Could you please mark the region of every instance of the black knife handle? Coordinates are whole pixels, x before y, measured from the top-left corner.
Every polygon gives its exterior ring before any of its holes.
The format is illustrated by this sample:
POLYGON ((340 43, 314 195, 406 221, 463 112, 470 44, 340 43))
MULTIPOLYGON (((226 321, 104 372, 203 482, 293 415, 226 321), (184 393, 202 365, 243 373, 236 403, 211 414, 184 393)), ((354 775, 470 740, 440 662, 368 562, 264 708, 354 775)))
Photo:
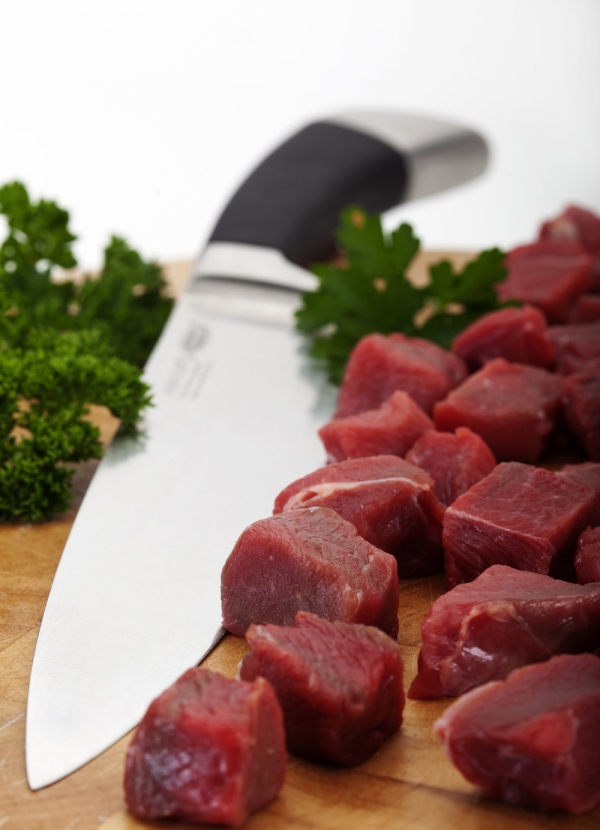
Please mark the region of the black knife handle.
POLYGON ((354 203, 371 212, 382 212, 403 201, 407 183, 407 167, 402 155, 388 144, 364 133, 333 123, 322 121, 313 123, 291 137, 270 154, 241 185, 222 213, 210 238, 210 242, 231 242, 276 249, 292 262, 303 267, 332 254, 334 246, 334 232, 339 220, 340 210, 354 203))

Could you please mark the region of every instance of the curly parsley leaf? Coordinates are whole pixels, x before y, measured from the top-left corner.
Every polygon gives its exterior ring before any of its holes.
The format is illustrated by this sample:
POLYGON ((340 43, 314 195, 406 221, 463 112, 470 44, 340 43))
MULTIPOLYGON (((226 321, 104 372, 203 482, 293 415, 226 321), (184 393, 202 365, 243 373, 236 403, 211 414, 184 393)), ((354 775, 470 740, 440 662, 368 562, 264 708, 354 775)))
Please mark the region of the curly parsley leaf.
POLYGON ((8 235, 0 246, 0 285, 10 313, 2 332, 3 339, 11 343, 18 342, 31 328, 50 325, 59 328, 70 326, 68 308, 74 298, 76 287, 70 280, 57 285, 51 278, 54 267, 71 268, 77 264, 71 248, 75 237, 68 228, 69 214, 54 202, 45 200, 33 204, 24 186, 19 182, 13 182, 0 187, 0 213, 7 217, 8 235))
POLYGON ((143 409, 151 403, 149 387, 141 380, 141 369, 171 310, 172 300, 164 296, 165 281, 158 265, 144 261, 122 238, 113 237, 105 251, 101 274, 78 281, 67 278, 55 281, 53 274, 57 266, 62 269, 75 267, 68 212, 49 200, 32 201, 22 183, 14 182, 0 187, 0 213, 6 217, 9 233, 0 246, 0 521, 47 519, 68 507, 74 463, 102 455, 98 429, 86 419, 89 404, 105 405, 121 422, 121 430, 134 430, 143 409))
POLYGON ((173 306, 173 300, 165 296, 166 282, 157 263, 147 262, 120 237, 112 237, 104 252, 104 261, 100 274, 77 281, 68 278, 57 281, 52 276, 56 268, 72 268, 77 264, 71 246, 76 237, 69 231, 69 213, 54 202, 43 200, 32 202, 24 186, 17 181, 0 187, 0 213, 6 216, 10 232, 0 247, 0 289, 8 306, 8 314, 0 323, 0 337, 10 346, 23 346, 31 329, 50 328, 61 331, 82 331, 94 327, 110 341, 114 354, 142 368, 160 333, 173 306))
POLYGON ((161 268, 155 263, 147 262, 120 237, 113 236, 104 253, 104 263, 98 278, 85 280, 74 298, 78 308, 76 316, 77 328, 85 329, 93 326, 103 331, 114 347, 116 354, 136 365, 143 366, 172 309, 173 301, 164 296, 166 284, 161 268))
POLYGON ((7 348, 0 352, 0 521, 18 520, 37 521, 62 511, 68 507, 74 463, 100 456, 102 451, 98 429, 84 418, 89 413, 88 403, 105 405, 121 420, 123 428, 133 429, 142 409, 150 403, 149 387, 142 382, 137 368, 115 356, 100 335, 94 331, 62 333, 49 329, 32 333, 27 348, 7 348))
POLYGON ((316 264, 312 269, 319 283, 315 291, 305 293, 296 316, 296 327, 311 339, 309 354, 323 363, 332 382, 340 384, 349 354, 360 338, 372 332, 387 334, 396 331, 412 336, 423 336, 447 348, 459 331, 485 313, 501 307, 493 286, 505 276, 502 251, 495 249, 484 251, 458 274, 447 260, 430 267, 430 284, 421 288, 411 284, 405 273, 421 246, 409 224, 402 224, 390 234, 385 233, 380 218, 354 206, 342 212, 336 239, 347 260, 342 265, 316 264), (416 323, 422 316, 427 320, 423 326, 416 323))

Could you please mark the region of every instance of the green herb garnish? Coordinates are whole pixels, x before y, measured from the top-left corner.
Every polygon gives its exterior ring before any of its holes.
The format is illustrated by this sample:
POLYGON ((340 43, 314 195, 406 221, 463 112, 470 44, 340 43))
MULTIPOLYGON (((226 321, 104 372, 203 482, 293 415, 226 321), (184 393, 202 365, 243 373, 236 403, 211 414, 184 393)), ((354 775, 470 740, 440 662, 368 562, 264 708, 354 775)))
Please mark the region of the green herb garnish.
POLYGON ((104 265, 99 275, 78 280, 52 278, 57 267, 67 269, 77 265, 71 248, 75 237, 69 229, 69 213, 52 201, 32 202, 23 184, 16 182, 0 187, 0 211, 8 222, 8 235, 0 247, 0 520, 39 521, 67 508, 74 463, 102 455, 98 429, 86 419, 90 404, 105 405, 121 422, 121 430, 134 430, 143 409, 150 404, 149 387, 141 381, 141 369, 171 310, 172 301, 162 295, 166 284, 158 265, 146 262, 122 239, 114 236, 104 252, 104 265))
POLYGON ((318 289, 303 294, 302 305, 296 315, 297 328, 311 338, 310 355, 324 363, 330 381, 340 384, 349 353, 361 337, 374 332, 388 334, 394 331, 427 338, 447 348, 456 334, 480 316, 501 307, 494 286, 506 276, 503 252, 496 248, 484 251, 460 273, 455 273, 450 262, 444 261, 430 267, 430 283, 422 288, 414 286, 406 277, 406 271, 421 245, 408 224, 401 225, 389 235, 384 232, 380 218, 355 207, 343 211, 336 239, 347 260, 345 265, 317 264, 312 269, 319 281, 318 289))
POLYGON ((53 280, 52 276, 57 267, 64 269, 74 268, 77 264, 72 251, 72 244, 76 237, 68 230, 69 213, 52 201, 31 202, 25 187, 19 181, 0 187, 0 214, 4 214, 8 222, 9 234, 0 247, 0 289, 10 305, 8 318, 0 333, 5 345, 22 345, 33 328, 50 328, 60 331, 81 331, 93 328, 104 335, 114 353, 123 359, 142 367, 161 331, 174 303, 163 294, 167 284, 158 264, 147 262, 121 238, 113 237, 104 252, 104 261, 100 274, 77 281, 70 279, 53 280))

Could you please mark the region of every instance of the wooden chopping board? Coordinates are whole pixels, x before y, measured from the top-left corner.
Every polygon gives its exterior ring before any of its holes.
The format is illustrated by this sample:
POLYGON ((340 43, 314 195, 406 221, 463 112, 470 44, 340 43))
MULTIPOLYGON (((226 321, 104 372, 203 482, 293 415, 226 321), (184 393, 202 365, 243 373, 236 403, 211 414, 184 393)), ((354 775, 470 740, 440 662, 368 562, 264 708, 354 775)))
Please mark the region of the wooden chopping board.
MULTIPOLYGON (((337 770, 289 757, 284 788, 277 800, 247 821, 247 830, 349 830, 353 828, 380 830, 414 828, 421 830, 563 830, 591 830, 600 828, 600 808, 581 817, 539 814, 510 807, 484 798, 450 765, 430 727, 448 705, 449 701, 407 701, 401 732, 387 741, 368 762, 352 770, 337 770)), ((79 771, 43 790, 31 793, 26 782, 24 748, 26 702, 30 669, 39 626, 56 567, 79 505, 98 462, 88 462, 79 467, 74 482, 75 498, 69 512, 41 525, 0 525, 0 830, 91 830, 100 826, 109 830, 133 830, 137 828, 188 828, 176 822, 139 822, 126 812, 123 799, 122 782, 125 752, 131 736, 127 736, 79 771)), ((420 626, 431 604, 444 591, 441 577, 400 582, 400 642, 405 663, 406 687, 414 677, 420 642, 420 626)), ((227 636, 203 664, 234 677, 239 660, 248 649, 244 639, 227 636)), ((92 418, 101 426, 105 443, 109 443, 118 423, 105 411, 95 408, 92 418)), ((175 294, 179 292, 190 263, 177 263, 166 270, 175 294)), ((427 262, 442 258, 443 254, 422 254, 414 269, 415 280, 423 279, 427 262)), ((466 254, 449 255, 458 263, 468 258, 466 254)))

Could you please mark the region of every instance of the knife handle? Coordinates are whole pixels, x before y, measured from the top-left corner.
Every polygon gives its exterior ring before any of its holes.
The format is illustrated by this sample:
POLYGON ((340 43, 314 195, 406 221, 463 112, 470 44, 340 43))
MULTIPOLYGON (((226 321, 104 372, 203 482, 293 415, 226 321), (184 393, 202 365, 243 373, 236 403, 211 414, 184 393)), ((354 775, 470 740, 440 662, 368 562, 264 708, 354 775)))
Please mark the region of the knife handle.
POLYGON ((359 204, 367 210, 381 212, 400 202, 406 187, 407 172, 402 156, 389 146, 370 136, 329 122, 316 122, 306 127, 279 146, 253 171, 236 192, 220 217, 209 242, 229 242, 246 244, 278 250, 290 261, 303 267, 332 253, 334 232, 341 210, 351 204, 359 204))
POLYGON ((211 235, 209 247, 215 243, 232 243, 278 251, 290 262, 302 267, 331 255, 340 211, 351 204, 359 205, 368 211, 380 213, 406 200, 445 189, 472 178, 486 167, 487 149, 484 139, 471 130, 439 120, 402 114, 359 112, 309 124, 275 149, 248 177, 233 196, 220 217, 211 235))

